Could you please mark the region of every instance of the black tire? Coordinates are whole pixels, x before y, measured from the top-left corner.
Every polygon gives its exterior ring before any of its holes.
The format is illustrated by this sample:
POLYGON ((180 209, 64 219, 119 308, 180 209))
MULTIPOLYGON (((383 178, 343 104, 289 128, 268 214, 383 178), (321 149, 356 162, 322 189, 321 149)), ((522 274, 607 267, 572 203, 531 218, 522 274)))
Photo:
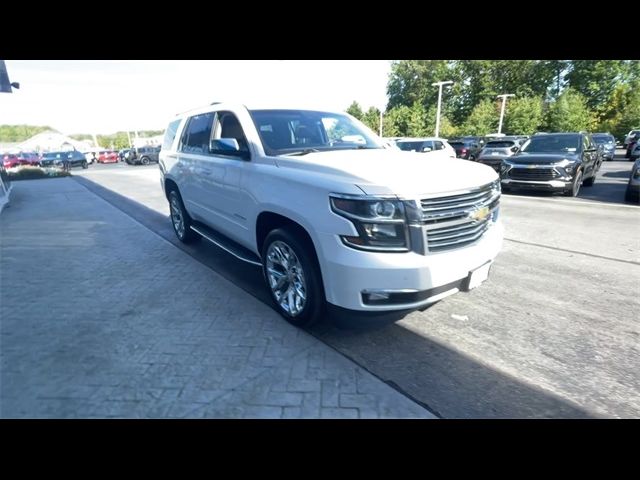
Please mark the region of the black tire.
POLYGON ((88 169, 88 165, 87 161, 83 161, 82 164, 82 168, 84 169, 88 169))
POLYGON ((263 274, 266 286, 270 294, 276 309, 288 322, 297 327, 307 327, 319 321, 325 309, 326 303, 320 270, 315 255, 314 247, 307 238, 303 238, 294 228, 284 227, 273 230, 267 235, 262 248, 262 254, 263 274), (293 252, 297 258, 291 270, 285 269, 279 259, 291 260, 291 256, 287 258, 281 255, 293 252), (278 283, 275 278, 274 271, 281 272, 286 286, 286 290, 274 288, 278 283), (301 290, 304 295, 304 304, 296 305, 301 290), (288 308, 292 298, 294 297, 294 308, 288 308), (291 290, 293 290, 292 296, 284 295, 291 290), (298 312, 291 312, 296 308, 300 308, 298 312), (271 264, 272 273, 267 270, 271 264), (284 249, 283 245, 289 248, 288 252, 284 249), (281 297, 277 297, 277 289, 281 297), (272 287, 272 280, 276 284, 272 287), (286 305, 281 304, 281 299, 286 305), (301 277, 298 276, 301 271, 301 277))
POLYGON ((140 161, 141 164, 144 165, 148 165, 150 162, 148 157, 142 157, 140 161))
POLYGON ((593 176, 588 179, 583 181, 583 185, 587 187, 589 187, 593 186, 596 179, 596 173, 594 173, 593 176))
POLYGON ((168 196, 170 207, 170 217, 173 228, 176 235, 180 241, 186 244, 193 243, 201 239, 200 235, 191 229, 192 221, 184 206, 182 199, 178 191, 175 187, 170 190, 168 196))
POLYGON ((475 159, 477 158, 473 155, 469 155, 468 160, 473 161, 477 160, 475 159))
POLYGON ((564 192, 564 195, 570 197, 577 197, 577 196, 579 192, 582 181, 583 175, 582 170, 579 170, 574 178, 574 180, 570 189, 564 192))

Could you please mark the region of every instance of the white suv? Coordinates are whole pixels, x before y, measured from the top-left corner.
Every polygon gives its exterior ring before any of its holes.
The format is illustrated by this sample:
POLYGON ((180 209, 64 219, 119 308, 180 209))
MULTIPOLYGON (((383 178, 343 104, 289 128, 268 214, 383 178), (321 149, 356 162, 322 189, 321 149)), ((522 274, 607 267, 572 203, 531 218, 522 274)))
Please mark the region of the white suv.
POLYGON ((218 103, 180 115, 169 123, 159 161, 162 186, 170 204, 171 219, 177 237, 187 243, 206 238, 241 259, 262 267, 266 283, 278 311, 290 322, 301 327, 322 318, 326 306, 332 315, 360 318, 389 315, 395 319, 453 293, 472 289, 486 279, 493 260, 501 248, 503 233, 499 213, 500 182, 495 171, 485 165, 454 159, 424 161, 424 153, 401 152, 383 148, 383 141, 360 122, 346 113, 282 109, 249 109, 242 105, 218 103))

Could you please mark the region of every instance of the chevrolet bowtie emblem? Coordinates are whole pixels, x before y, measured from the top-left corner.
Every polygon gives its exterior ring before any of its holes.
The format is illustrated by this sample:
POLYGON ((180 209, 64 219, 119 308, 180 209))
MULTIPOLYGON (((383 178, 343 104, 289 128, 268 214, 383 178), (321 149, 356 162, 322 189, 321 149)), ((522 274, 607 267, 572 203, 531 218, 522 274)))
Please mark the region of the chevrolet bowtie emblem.
POLYGON ((487 208, 486 206, 479 209, 473 210, 475 211, 470 212, 469 217, 474 220, 479 222, 485 219, 489 216, 490 211, 488 207, 487 208))

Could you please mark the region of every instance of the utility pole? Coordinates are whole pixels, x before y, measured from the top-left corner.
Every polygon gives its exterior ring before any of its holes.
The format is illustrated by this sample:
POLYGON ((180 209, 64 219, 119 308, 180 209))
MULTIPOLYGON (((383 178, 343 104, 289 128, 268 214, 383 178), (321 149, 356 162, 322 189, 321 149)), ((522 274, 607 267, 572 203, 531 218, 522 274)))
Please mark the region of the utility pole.
POLYGON ((503 95, 498 95, 497 98, 502 98, 502 102, 500 118, 499 123, 498 132, 496 133, 500 134, 501 132, 506 103, 506 98, 509 97, 515 96, 515 94, 501 94, 503 95))
POLYGON ((442 89, 443 85, 449 85, 455 83, 452 81, 445 81, 441 82, 432 83, 432 86, 438 86, 439 88, 438 100, 437 109, 436 123, 435 136, 437 137, 439 136, 440 118, 441 109, 442 89))

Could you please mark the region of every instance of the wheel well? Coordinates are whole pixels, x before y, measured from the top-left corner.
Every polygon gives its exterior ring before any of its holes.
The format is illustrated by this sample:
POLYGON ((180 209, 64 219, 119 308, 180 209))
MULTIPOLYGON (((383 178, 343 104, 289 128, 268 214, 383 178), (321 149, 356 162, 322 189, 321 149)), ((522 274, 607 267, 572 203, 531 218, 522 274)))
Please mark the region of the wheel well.
POLYGON ((284 216, 271 212, 262 212, 258 217, 256 223, 256 240, 259 253, 262 251, 263 244, 265 239, 270 232, 275 229, 284 227, 288 227, 298 233, 300 240, 306 245, 310 247, 310 251, 317 260, 317 257, 312 239, 304 227, 298 223, 284 216))
POLYGON ((173 180, 169 179, 165 179, 164 183, 165 189, 165 195, 168 201, 168 196, 170 191, 175 189, 179 194, 179 190, 177 185, 173 180))

